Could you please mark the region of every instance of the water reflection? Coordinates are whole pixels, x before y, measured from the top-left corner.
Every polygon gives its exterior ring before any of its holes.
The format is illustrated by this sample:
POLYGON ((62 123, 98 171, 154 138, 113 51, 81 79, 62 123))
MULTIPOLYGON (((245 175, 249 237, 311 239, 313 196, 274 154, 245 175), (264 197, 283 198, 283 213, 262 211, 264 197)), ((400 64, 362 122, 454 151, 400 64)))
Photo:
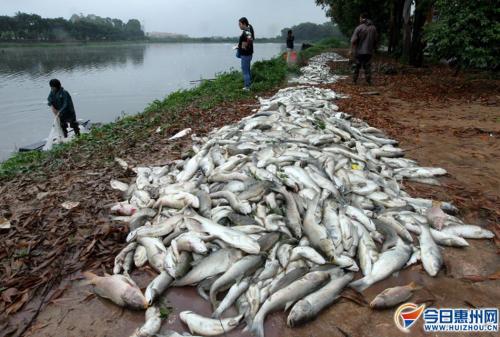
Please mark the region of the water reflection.
POLYGON ((105 69, 114 66, 126 65, 129 61, 134 65, 139 66, 143 64, 147 45, 137 44, 132 45, 108 46, 89 47, 85 46, 78 46, 59 48, 53 48, 49 47, 43 48, 5 48, 0 51, 0 76, 5 75, 29 75, 36 78, 45 75, 61 71, 85 70, 94 69, 105 69))

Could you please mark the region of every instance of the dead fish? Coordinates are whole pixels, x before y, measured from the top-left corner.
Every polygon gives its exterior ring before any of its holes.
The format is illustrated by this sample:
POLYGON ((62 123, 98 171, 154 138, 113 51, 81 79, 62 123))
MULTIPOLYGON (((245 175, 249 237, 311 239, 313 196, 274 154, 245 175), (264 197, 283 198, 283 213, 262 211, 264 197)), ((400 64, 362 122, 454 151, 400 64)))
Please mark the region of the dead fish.
POLYGON ((399 286, 386 289, 375 297, 370 304, 370 307, 374 309, 382 309, 391 308, 410 299, 413 295, 413 291, 417 290, 421 288, 414 281, 409 284, 404 286, 399 286))
POLYGON ((157 336, 156 334, 160 331, 161 327, 161 316, 159 308, 152 306, 154 307, 150 307, 146 310, 145 317, 145 321, 144 325, 137 329, 130 337, 153 337, 157 336))
POLYGON ((219 289, 224 288, 227 284, 231 284, 240 280, 246 276, 253 273, 259 267, 260 267, 264 260, 264 257, 260 255, 250 255, 244 257, 236 262, 222 275, 213 283, 210 289, 210 300, 214 308, 216 307, 216 297, 219 289))
POLYGON ((84 272, 83 274, 87 280, 84 284, 90 284, 94 286, 94 292, 99 296, 110 300, 116 304, 123 307, 127 307, 140 310, 148 308, 148 302, 138 287, 129 277, 122 275, 114 275, 101 277, 96 275, 91 272, 84 272))
POLYGON ((175 140, 186 136, 192 132, 192 130, 191 128, 187 128, 177 133, 168 139, 169 140, 175 140))
POLYGON ((180 286, 193 285, 205 279, 216 275, 225 272, 231 265, 242 257, 242 251, 235 249, 220 249, 204 258, 197 263, 192 270, 187 273, 183 278, 175 281, 175 286, 180 286))
POLYGON ((316 290, 330 278, 330 274, 327 272, 316 271, 318 272, 311 272, 286 287, 281 289, 270 296, 262 305, 254 319, 251 329, 258 337, 264 337, 264 321, 267 314, 283 308, 287 310, 290 305, 299 299, 316 290))
POLYGON ((293 306, 287 319, 287 323, 289 327, 294 327, 300 324, 302 324, 317 317, 320 311, 333 303, 338 298, 340 293, 344 288, 353 278, 354 274, 349 273, 342 276, 333 278, 325 285, 318 290, 310 294, 299 301, 293 306))
POLYGON ((441 208, 441 203, 436 201, 432 201, 432 207, 428 209, 426 213, 426 217, 430 225, 437 229, 437 230, 441 230, 445 225, 445 222, 448 216, 443 211, 441 208))
POLYGON ((145 297, 149 305, 152 305, 157 297, 161 295, 168 287, 172 283, 173 279, 166 271, 162 271, 154 280, 150 282, 150 283, 146 289, 145 293, 145 297))
POLYGON ((187 325, 191 333, 195 333, 200 334, 204 336, 215 336, 223 334, 231 331, 238 326, 243 316, 244 315, 240 315, 235 317, 222 319, 213 319, 204 317, 194 313, 191 311, 184 311, 179 314, 181 321, 187 325))
POLYGON ((427 225, 422 225, 421 227, 422 231, 419 237, 422 263, 426 272, 432 277, 436 276, 441 268, 443 262, 443 258, 440 251, 438 246, 434 241, 427 225))
POLYGON ((407 245, 399 238, 397 245, 381 254, 380 253, 379 259, 373 264, 372 271, 370 274, 362 278, 351 283, 350 286, 358 291, 362 291, 369 287, 373 284, 384 279, 393 273, 401 270, 409 259, 412 252, 411 246, 407 245))

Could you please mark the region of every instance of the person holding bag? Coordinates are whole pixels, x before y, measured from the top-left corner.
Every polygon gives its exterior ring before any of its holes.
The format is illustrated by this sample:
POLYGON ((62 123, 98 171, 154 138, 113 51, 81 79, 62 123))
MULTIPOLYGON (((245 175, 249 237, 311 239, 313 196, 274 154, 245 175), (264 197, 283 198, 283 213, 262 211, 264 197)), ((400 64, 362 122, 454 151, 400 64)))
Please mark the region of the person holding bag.
POLYGON ((59 117, 60 125, 65 139, 68 137, 68 129, 68 123, 74 131, 75 135, 78 136, 80 135, 79 125, 78 124, 72 99, 70 95, 61 85, 60 81, 57 79, 52 79, 49 83, 51 91, 48 97, 48 106, 50 106, 55 117, 59 117))
POLYGON ((243 33, 240 36, 236 56, 241 59, 241 65, 243 76, 244 82, 244 86, 243 90, 248 91, 250 90, 251 80, 251 62, 253 54, 253 44, 254 36, 253 27, 249 23, 247 18, 243 17, 239 19, 239 26, 243 33))

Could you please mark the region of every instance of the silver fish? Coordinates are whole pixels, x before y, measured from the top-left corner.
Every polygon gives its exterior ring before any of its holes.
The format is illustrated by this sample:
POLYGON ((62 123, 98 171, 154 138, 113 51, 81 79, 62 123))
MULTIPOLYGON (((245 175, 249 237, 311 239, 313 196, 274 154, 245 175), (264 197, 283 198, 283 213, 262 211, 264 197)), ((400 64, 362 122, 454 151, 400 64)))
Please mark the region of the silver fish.
POLYGON ((400 270, 403 267, 410 257, 412 251, 410 245, 405 244, 400 238, 395 246, 380 255, 378 260, 373 264, 372 271, 370 274, 362 278, 351 283, 350 286, 358 291, 362 291, 375 283, 384 279, 393 273, 400 270))
POLYGON ((317 289, 327 281, 328 281, 331 275, 327 272, 316 271, 318 272, 312 272, 307 274, 300 279, 292 283, 286 287, 279 290, 270 296, 262 305, 254 319, 251 329, 258 337, 264 337, 264 321, 267 314, 283 308, 287 309, 292 303, 317 289))
POLYGON ((244 257, 240 260, 236 262, 221 276, 213 283, 210 289, 210 300, 214 308, 216 307, 216 297, 219 289, 223 288, 227 285, 239 280, 252 273, 258 268, 259 268, 264 261, 263 256, 259 255, 250 255, 244 257))
POLYGON ((332 304, 339 296, 340 293, 353 278, 352 272, 339 277, 332 277, 332 279, 318 290, 312 293, 299 301, 293 306, 287 319, 287 323, 289 327, 294 327, 316 318, 320 311, 332 304))
POLYGON ((154 337, 160 331, 161 327, 161 318, 160 309, 156 307, 152 306, 147 309, 145 315, 145 323, 130 336, 133 337, 154 337))
POLYGON ((194 313, 191 311, 184 311, 179 314, 181 321, 187 325, 191 333, 195 333, 200 334, 204 336, 215 336, 223 334, 231 331, 238 326, 243 316, 241 315, 235 317, 223 319, 213 319, 204 317, 194 313))
POLYGON ((174 282, 174 286, 181 286, 192 285, 212 276, 225 272, 233 264, 242 257, 241 251, 236 249, 221 249, 204 258, 190 271, 182 278, 174 282))
POLYGON ((422 231, 419 237, 422 263, 427 273, 431 276, 436 276, 441 268, 443 261, 439 248, 433 239, 429 229, 426 225, 421 226, 422 231))

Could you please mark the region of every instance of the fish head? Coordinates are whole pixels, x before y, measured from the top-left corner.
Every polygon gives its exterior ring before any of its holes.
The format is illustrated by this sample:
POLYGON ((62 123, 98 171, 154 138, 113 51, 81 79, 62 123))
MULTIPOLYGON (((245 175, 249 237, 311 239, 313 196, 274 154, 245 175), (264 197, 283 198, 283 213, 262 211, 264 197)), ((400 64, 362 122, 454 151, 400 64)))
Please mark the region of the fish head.
POLYGON ((385 296, 382 295, 384 294, 381 294, 376 297, 370 302, 370 307, 373 308, 381 308, 385 307, 385 296))
POLYGON ((433 276, 437 275, 439 271, 441 268, 441 262, 439 259, 435 258, 434 258, 430 264, 429 269, 429 273, 432 277, 433 276))
POLYGON ((143 309, 147 309, 149 305, 147 300, 140 290, 139 288, 129 286, 122 295, 122 298, 125 303, 130 307, 134 309, 142 310, 143 309))
POLYGON ((288 316, 287 321, 287 325, 292 328, 302 324, 314 318, 313 308, 310 302, 306 300, 302 300, 294 305, 288 316))
POLYGON ((189 317, 192 313, 192 311, 184 311, 180 313, 179 316, 182 322, 186 323, 189 317))
POLYGON ((199 238, 195 238, 191 240, 190 239, 189 244, 191 250, 199 254, 204 254, 208 253, 208 249, 204 241, 199 238))
POLYGON ((319 283, 327 281, 329 278, 330 280, 330 275, 328 272, 322 271, 315 271, 317 272, 312 272, 308 273, 305 277, 306 279, 312 282, 317 282, 319 283))
POLYGON ((322 239, 319 244, 320 250, 326 254, 332 261, 335 255, 335 247, 331 239, 322 239))
POLYGON ((252 208, 250 204, 250 203, 241 201, 241 206, 241 210, 240 208, 241 213, 246 214, 250 214, 252 212, 252 208))

